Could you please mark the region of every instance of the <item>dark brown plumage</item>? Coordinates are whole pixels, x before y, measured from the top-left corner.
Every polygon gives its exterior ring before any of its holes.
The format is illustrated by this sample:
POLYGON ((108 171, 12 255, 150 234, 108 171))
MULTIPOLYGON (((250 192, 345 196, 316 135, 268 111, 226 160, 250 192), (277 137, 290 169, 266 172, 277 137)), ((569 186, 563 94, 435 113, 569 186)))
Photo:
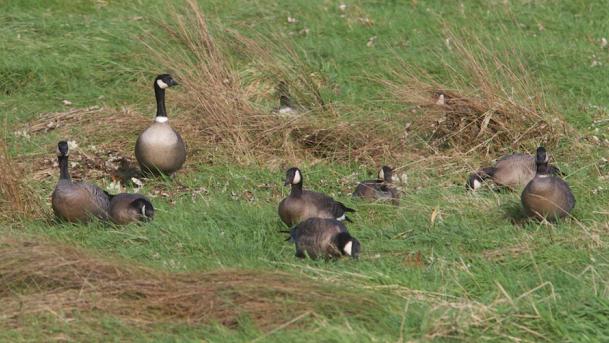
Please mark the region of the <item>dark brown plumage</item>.
POLYGON ((52 207, 55 214, 58 218, 71 222, 80 222, 87 221, 95 217, 104 220, 108 219, 109 201, 108 195, 101 189, 94 185, 82 182, 72 182, 68 170, 68 144, 64 141, 59 141, 57 151, 60 173, 60 178, 51 196, 52 207))
POLYGON ((570 188, 566 182, 560 178, 549 173, 548 158, 544 147, 539 147, 537 151, 536 161, 537 171, 535 176, 527 185, 523 191, 521 197, 522 204, 527 215, 531 217, 544 218, 550 220, 554 220, 568 215, 575 205, 575 198, 570 188))
POLYGON ((353 196, 373 201, 377 200, 390 201, 395 205, 399 205, 399 191, 394 187, 392 183, 393 169, 387 166, 383 166, 380 170, 378 175, 378 179, 374 180, 367 180, 360 182, 353 193, 353 196))
POLYGON ((360 245, 359 241, 351 236, 348 232, 344 224, 334 219, 314 218, 310 218, 291 228, 290 235, 295 244, 297 257, 302 258, 308 256, 313 259, 322 258, 335 258, 346 255, 357 258, 360 252, 360 245))
POLYGON ((349 221, 350 219, 346 217, 346 212, 355 212, 355 210, 347 207, 343 204, 324 194, 305 190, 302 189, 303 181, 302 174, 298 168, 290 168, 286 173, 286 178, 285 185, 291 185, 291 191, 290 195, 281 201, 278 207, 278 213, 282 221, 289 226, 299 223, 309 218, 317 217, 320 218, 329 218, 349 221))
POLYGON ((129 223, 141 221, 149 221, 153 219, 154 215, 154 208, 152 204, 145 196, 138 194, 121 193, 111 197, 109 213, 113 223, 121 225, 129 224, 129 223))

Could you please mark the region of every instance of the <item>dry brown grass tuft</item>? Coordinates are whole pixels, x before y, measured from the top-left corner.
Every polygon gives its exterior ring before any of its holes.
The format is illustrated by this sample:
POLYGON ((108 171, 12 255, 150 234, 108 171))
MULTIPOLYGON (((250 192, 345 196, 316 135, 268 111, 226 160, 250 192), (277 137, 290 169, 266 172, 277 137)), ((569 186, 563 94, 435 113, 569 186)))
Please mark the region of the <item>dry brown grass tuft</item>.
POLYGON ((90 255, 73 247, 45 241, 38 238, 34 240, 5 236, 0 239, 0 298, 3 305, 0 311, 0 317, 16 322, 22 317, 41 314, 69 314, 75 311, 84 314, 96 312, 116 316, 135 325, 142 325, 167 322, 179 322, 192 325, 215 322, 230 326, 237 325, 240 317, 246 314, 263 330, 308 312, 321 311, 330 315, 339 311, 357 311, 357 307, 370 307, 371 303, 364 296, 337 295, 335 291, 280 272, 229 270, 192 274, 170 274, 130 264, 125 264, 90 255))
POLYGON ((235 161, 241 163, 265 163, 280 158, 286 160, 301 160, 308 157, 342 160, 380 159, 387 158, 396 142, 386 131, 388 126, 377 125, 373 119, 366 123, 366 130, 354 130, 352 126, 343 124, 337 111, 323 99, 321 89, 328 86, 324 77, 310 67, 293 47, 285 43, 286 38, 271 39, 259 34, 252 38, 228 30, 211 32, 204 14, 195 1, 188 0, 186 10, 172 9, 170 19, 163 24, 170 38, 149 36, 147 43, 156 61, 164 62, 167 69, 176 74, 179 83, 183 84, 176 101, 187 114, 181 118, 191 132, 189 146, 206 147, 218 155, 227 154, 235 161), (277 115, 269 107, 280 105, 276 88, 280 82, 285 83, 301 113, 293 116, 277 115), (181 48, 168 50, 160 48, 169 45, 181 48), (344 151, 348 148, 357 152, 344 151))
POLYGON ((10 221, 22 218, 38 218, 43 214, 37 197, 33 195, 32 191, 25 178, 23 170, 20 169, 15 160, 10 154, 8 144, 4 136, 0 136, 0 220, 8 220, 10 221))
POLYGON ((451 79, 448 85, 416 66, 403 61, 399 68, 393 71, 394 81, 380 81, 390 88, 395 101, 413 107, 409 115, 413 123, 412 129, 426 140, 432 151, 441 151, 445 153, 459 153, 484 152, 493 154, 519 149, 527 149, 542 143, 553 147, 567 128, 560 114, 549 108, 540 85, 535 83, 527 71, 518 51, 497 49, 488 46, 475 35, 464 33, 457 35, 449 31, 447 35, 447 48, 453 55, 450 61, 442 60, 442 66, 444 71, 451 79))

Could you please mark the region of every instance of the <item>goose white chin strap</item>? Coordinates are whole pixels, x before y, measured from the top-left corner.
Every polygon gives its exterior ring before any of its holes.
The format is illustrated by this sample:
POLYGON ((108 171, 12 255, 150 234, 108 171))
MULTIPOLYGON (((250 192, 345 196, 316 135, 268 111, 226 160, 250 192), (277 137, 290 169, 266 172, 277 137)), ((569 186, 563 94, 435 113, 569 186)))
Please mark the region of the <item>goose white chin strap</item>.
POLYGON ((169 87, 166 83, 159 79, 159 80, 156 81, 157 85, 162 89, 165 89, 169 87))
POLYGON ((344 246, 343 251, 349 256, 353 255, 352 254, 352 241, 350 241, 344 246))

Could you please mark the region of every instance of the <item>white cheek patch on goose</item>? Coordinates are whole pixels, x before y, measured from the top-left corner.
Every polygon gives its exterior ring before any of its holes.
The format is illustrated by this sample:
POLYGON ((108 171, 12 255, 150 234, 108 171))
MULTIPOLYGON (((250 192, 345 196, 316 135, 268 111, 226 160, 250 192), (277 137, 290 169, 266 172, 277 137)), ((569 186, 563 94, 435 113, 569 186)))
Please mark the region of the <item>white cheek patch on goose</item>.
POLYGON ((167 84, 160 79, 156 81, 157 85, 162 89, 165 89, 169 87, 167 84))
POLYGON ((474 180, 473 185, 473 189, 475 190, 481 187, 482 185, 482 184, 479 180, 475 179, 477 180, 474 180))
POLYGON ((145 218, 147 218, 147 217, 145 212, 146 208, 144 204, 141 209, 142 216, 145 218))
POLYGON ((382 168, 379 172, 378 176, 380 180, 384 180, 384 172, 382 168))
POLYGON ((155 122, 160 123, 166 123, 168 121, 168 117, 161 116, 157 116, 156 118, 155 116, 155 122))
POLYGON ((352 254, 352 241, 350 241, 344 246, 343 251, 344 251, 346 255, 351 256, 352 254))
POLYGON ((346 215, 344 213, 343 215, 335 219, 339 221, 344 221, 346 219, 346 215))
POLYGON ((299 171, 296 171, 293 179, 293 184, 297 184, 301 182, 302 178, 299 171))

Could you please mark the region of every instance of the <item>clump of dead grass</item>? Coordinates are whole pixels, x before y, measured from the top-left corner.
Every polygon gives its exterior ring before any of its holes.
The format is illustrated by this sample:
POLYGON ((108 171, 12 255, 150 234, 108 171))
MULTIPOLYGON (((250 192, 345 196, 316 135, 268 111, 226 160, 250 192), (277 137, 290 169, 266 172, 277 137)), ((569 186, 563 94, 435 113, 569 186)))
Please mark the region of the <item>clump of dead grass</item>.
POLYGON ((458 35, 447 30, 446 47, 452 58, 442 61, 442 69, 450 80, 444 83, 436 76, 431 75, 418 66, 404 61, 392 72, 394 80, 381 80, 390 90, 394 100, 411 108, 407 115, 412 121, 412 131, 417 132, 434 152, 467 154, 473 152, 496 153, 530 148, 541 143, 553 147, 567 128, 560 114, 551 108, 546 101, 541 85, 532 78, 516 49, 500 49, 490 46, 474 34, 462 33, 458 35))
POLYGON ((47 313, 68 314, 75 311, 84 314, 98 312, 118 317, 135 325, 142 325, 167 322, 178 322, 192 325, 217 322, 229 326, 235 326, 243 315, 247 315, 259 328, 264 329, 284 323, 289 319, 308 313, 323 313, 330 316, 341 311, 362 311, 374 304, 360 294, 356 296, 343 294, 339 291, 279 272, 229 270, 201 273, 170 274, 131 264, 126 264, 93 256, 73 247, 36 239, 3 236, 0 240, 0 300, 3 305, 0 311, 0 316, 8 320, 18 321, 20 317, 47 313))
POLYGON ((0 136, 0 220, 6 220, 13 221, 22 218, 37 218, 41 216, 42 212, 39 200, 33 193, 24 175, 24 171, 20 169, 14 158, 10 153, 8 144, 4 136, 0 136))
POLYGON ((261 34, 253 34, 254 38, 245 36, 234 31, 216 29, 212 34, 206 18, 196 1, 188 0, 186 9, 170 9, 170 20, 161 24, 167 30, 167 37, 148 36, 147 42, 156 62, 161 62, 176 75, 183 87, 176 103, 188 114, 181 118, 194 133, 188 144, 200 147, 213 147, 216 154, 228 154, 234 161, 244 163, 263 163, 280 158, 286 160, 301 160, 308 157, 352 161, 387 158, 398 149, 392 149, 399 141, 385 131, 390 126, 377 124, 373 118, 365 123, 366 130, 355 130, 349 125, 343 125, 338 111, 323 98, 321 88, 328 87, 327 80, 300 57, 295 48, 286 43, 285 37, 266 38, 261 34), (280 82, 285 83, 301 113, 294 116, 282 116, 268 107, 278 107, 279 101, 276 89, 280 82), (167 46, 178 47, 170 50, 161 48, 167 46))

